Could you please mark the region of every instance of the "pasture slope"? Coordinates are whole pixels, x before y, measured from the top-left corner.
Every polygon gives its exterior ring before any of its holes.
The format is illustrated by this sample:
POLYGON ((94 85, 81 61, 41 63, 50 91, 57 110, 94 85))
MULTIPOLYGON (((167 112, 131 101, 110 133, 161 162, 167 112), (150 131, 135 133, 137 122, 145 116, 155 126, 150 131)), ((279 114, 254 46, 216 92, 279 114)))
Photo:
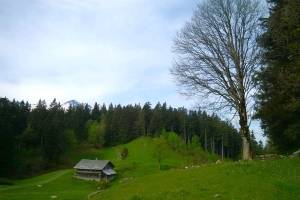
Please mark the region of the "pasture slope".
POLYGON ((11 186, 0 186, 0 200, 43 200, 49 199, 82 200, 88 199, 99 200, 105 199, 112 200, 168 199, 172 200, 181 199, 247 199, 298 199, 300 195, 300 158, 263 161, 241 162, 226 162, 219 164, 214 164, 216 156, 200 153, 208 163, 200 166, 192 164, 194 157, 177 152, 169 148, 165 151, 165 159, 163 159, 163 170, 159 170, 157 162, 153 155, 155 146, 154 139, 148 138, 140 138, 125 145, 129 151, 128 157, 122 161, 119 157, 120 146, 101 150, 91 149, 86 150, 80 149, 69 155, 70 162, 74 163, 82 158, 101 159, 110 159, 115 163, 118 174, 118 178, 111 182, 108 188, 104 190, 98 190, 98 183, 73 179, 73 169, 60 170, 35 177, 27 179, 15 181, 15 184, 11 186))

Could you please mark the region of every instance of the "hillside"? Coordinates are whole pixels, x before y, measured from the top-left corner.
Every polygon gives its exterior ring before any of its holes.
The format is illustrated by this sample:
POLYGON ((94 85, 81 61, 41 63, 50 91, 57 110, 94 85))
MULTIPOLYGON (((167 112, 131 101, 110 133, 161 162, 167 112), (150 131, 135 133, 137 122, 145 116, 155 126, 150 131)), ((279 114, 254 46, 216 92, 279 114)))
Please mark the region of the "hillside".
POLYGON ((119 150, 121 146, 114 147, 101 150, 91 149, 85 151, 79 150, 71 155, 70 160, 74 162, 82 158, 103 159, 109 159, 113 161, 118 172, 118 178, 110 183, 110 187, 102 191, 98 190, 98 183, 73 179, 73 169, 56 171, 32 178, 28 179, 15 181, 14 186, 0 186, 0 200, 37 199, 70 199, 74 200, 87 199, 89 194, 93 200, 102 199, 216 199, 296 199, 300 194, 300 159, 287 159, 268 161, 255 161, 247 163, 243 162, 229 162, 218 164, 214 164, 215 156, 201 154, 212 160, 211 164, 197 165, 192 166, 193 157, 179 153, 169 148, 166 151, 166 157, 163 161, 164 170, 159 170, 158 163, 154 157, 155 139, 147 138, 140 138, 125 145, 128 149, 129 153, 127 159, 121 160, 119 156, 119 150))
MULTIPOLYGON (((154 156, 155 141, 159 139, 156 139, 142 137, 127 144, 103 149, 84 148, 78 149, 68 154, 66 159, 68 159, 71 167, 82 158, 97 159, 95 158, 112 160, 116 167, 118 174, 118 178, 113 184, 117 183, 117 181, 124 178, 141 177, 145 175, 155 174, 160 171, 158 163, 154 156), (126 159, 122 160, 119 155, 119 150, 124 147, 128 148, 128 156, 126 159)), ((52 195, 57 196, 61 199, 83 199, 90 193, 97 191, 98 183, 78 180, 72 178, 74 172, 72 168, 68 170, 61 170, 28 179, 15 181, 13 186, 0 186, 0 199, 49 199, 52 195)), ((187 156, 177 152, 169 147, 165 149, 165 159, 163 159, 162 163, 165 168, 181 168, 192 163, 192 156, 187 156)), ((212 161, 211 162, 215 161, 218 157, 205 153, 201 154, 212 161)))
POLYGON ((172 200, 177 199, 290 199, 298 199, 300 194, 300 160, 287 160, 267 161, 257 161, 249 163, 240 162, 217 164, 210 165, 197 168, 172 170, 126 181, 121 181, 110 188, 97 195, 93 199, 142 199, 168 199, 172 200), (119 194, 127 194, 123 196, 119 194))
MULTIPOLYGON (((140 176, 153 173, 159 171, 159 165, 154 155, 155 147, 156 146, 155 142, 161 139, 155 138, 141 137, 127 144, 123 145, 119 145, 115 147, 109 148, 104 149, 100 151, 96 149, 78 150, 69 155, 71 159, 71 163, 75 163, 82 158, 97 159, 95 158, 111 160, 116 166, 116 170, 120 172, 118 177, 140 176), (125 146, 128 150, 128 154, 127 158, 122 160, 120 157, 120 150, 125 146)), ((219 158, 215 155, 208 154, 202 151, 197 155, 193 156, 185 153, 180 153, 167 146, 164 151, 164 155, 162 161, 162 167, 166 169, 175 168, 183 168, 187 165, 192 165, 195 161, 195 157, 202 158, 203 162, 214 162, 219 158)))

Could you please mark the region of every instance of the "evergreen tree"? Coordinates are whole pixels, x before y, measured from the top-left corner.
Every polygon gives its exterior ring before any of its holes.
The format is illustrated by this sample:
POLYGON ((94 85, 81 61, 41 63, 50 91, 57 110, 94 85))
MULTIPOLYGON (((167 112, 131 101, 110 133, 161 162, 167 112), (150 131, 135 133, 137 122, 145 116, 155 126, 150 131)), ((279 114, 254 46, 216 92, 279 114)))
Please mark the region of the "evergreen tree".
POLYGON ((44 131, 45 129, 44 142, 42 149, 44 158, 47 162, 48 165, 52 165, 59 161, 60 157, 62 154, 66 149, 66 142, 64 136, 65 125, 64 124, 64 111, 60 105, 60 104, 56 102, 56 98, 51 102, 50 106, 46 120, 47 125, 43 127, 44 131))
POLYGON ((150 135, 150 123, 152 116, 151 104, 150 102, 146 102, 143 107, 144 118, 145 126, 145 135, 150 135))
POLYGON ((257 117, 261 119, 263 128, 265 129, 265 133, 269 138, 276 149, 281 152, 291 152, 299 148, 300 140, 300 58, 300 34, 299 30, 300 24, 300 1, 294 0, 274 0, 269 2, 271 6, 269 17, 263 21, 265 31, 260 40, 261 47, 263 48, 263 62, 264 66, 257 76, 257 82, 259 89, 259 93, 257 96, 257 117))
POLYGON ((101 116, 101 114, 99 106, 97 103, 97 101, 94 105, 93 110, 92 108, 91 116, 92 120, 100 120, 101 116))
POLYGON ((134 123, 133 126, 133 137, 136 138, 140 136, 146 135, 145 134, 145 119, 144 112, 142 110, 138 110, 137 117, 137 118, 134 123))
POLYGON ((105 127, 105 134, 104 138, 105 142, 105 146, 109 146, 114 145, 115 137, 115 133, 113 131, 113 122, 114 108, 112 104, 110 104, 104 118, 106 126, 105 127))
POLYGON ((19 161, 19 157, 20 147, 18 139, 26 127, 27 120, 30 109, 29 103, 19 102, 13 100, 12 102, 5 98, 0 98, 0 177, 5 177, 16 176, 17 169, 20 165, 19 161))
POLYGON ((153 114, 150 123, 149 127, 150 133, 151 135, 158 136, 160 132, 164 129, 164 125, 162 117, 162 108, 160 102, 159 104, 158 102, 153 111, 153 114))
POLYGON ((45 100, 39 100, 36 106, 31 112, 29 116, 27 127, 22 136, 22 142, 25 147, 34 148, 40 147, 43 148, 44 144, 45 131, 44 126, 45 128, 47 124, 46 120, 47 116, 47 106, 45 100))

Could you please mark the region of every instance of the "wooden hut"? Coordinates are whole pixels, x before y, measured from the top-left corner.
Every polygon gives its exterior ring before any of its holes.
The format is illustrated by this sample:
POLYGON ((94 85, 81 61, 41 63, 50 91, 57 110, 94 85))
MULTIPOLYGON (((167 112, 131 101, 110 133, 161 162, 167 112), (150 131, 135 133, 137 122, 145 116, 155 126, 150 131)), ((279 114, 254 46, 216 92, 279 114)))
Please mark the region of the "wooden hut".
POLYGON ((106 180, 110 180, 114 178, 116 174, 117 173, 113 170, 114 166, 111 161, 107 160, 93 160, 83 159, 74 166, 75 172, 75 177, 78 178, 88 180, 95 180, 99 181, 103 179, 106 180))

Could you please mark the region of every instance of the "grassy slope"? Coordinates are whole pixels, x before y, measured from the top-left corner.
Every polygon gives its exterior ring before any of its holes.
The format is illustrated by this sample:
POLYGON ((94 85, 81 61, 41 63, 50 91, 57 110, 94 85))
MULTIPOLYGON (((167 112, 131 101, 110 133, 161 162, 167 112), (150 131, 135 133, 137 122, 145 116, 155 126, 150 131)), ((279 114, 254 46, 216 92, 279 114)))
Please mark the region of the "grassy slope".
MULTIPOLYGON (((79 150, 69 157, 71 162, 76 162, 82 158, 103 159, 109 159, 113 161, 118 171, 118 178, 112 182, 110 187, 93 197, 95 199, 213 199, 217 198, 222 199, 296 199, 300 194, 300 159, 290 160, 264 161, 250 162, 249 164, 241 163, 225 163, 217 165, 213 164, 196 168, 183 169, 183 167, 191 164, 191 158, 179 154, 169 149, 166 155, 168 157, 163 162, 164 165, 179 168, 165 171, 159 171, 157 162, 153 156, 154 144, 151 138, 141 138, 125 145, 129 150, 129 156, 124 160, 119 159, 118 154, 120 147, 109 148, 101 151, 93 149, 86 151, 79 150)), ((14 186, 0 186, 0 200, 29 199, 51 199, 51 195, 56 195, 58 199, 86 199, 87 195, 93 192, 97 191, 97 185, 93 182, 77 180, 72 178, 73 170, 61 170, 54 172, 28 179, 17 181, 14 186), (37 185, 43 185, 39 188, 37 185)))
POLYGON ((110 188, 94 197, 94 199, 183 199, 273 199, 299 199, 300 193, 300 159, 291 160, 286 158, 286 160, 266 161, 258 161, 247 163, 228 163, 209 165, 192 169, 172 170, 158 173, 152 176, 147 176, 126 181, 122 183, 114 184, 110 188))
MULTIPOLYGON (((112 160, 116 167, 116 169, 119 173, 119 178, 124 177, 141 176, 154 173, 159 171, 159 166, 157 161, 154 156, 154 151, 155 145, 154 140, 158 140, 144 137, 135 140, 125 145, 109 148, 105 149, 100 152, 94 149, 91 149, 87 151, 79 151, 74 153, 71 157, 75 163, 82 158, 86 158, 95 159, 95 158, 102 159, 107 159, 112 160), (123 146, 127 147, 129 152, 127 158, 123 160, 120 159, 119 154, 120 148, 123 146)), ((181 168, 192 163, 192 157, 180 154, 174 151, 169 147, 164 154, 165 154, 162 164, 171 168, 181 168)), ((217 160, 217 156, 212 156, 204 155, 213 161, 217 160)))

